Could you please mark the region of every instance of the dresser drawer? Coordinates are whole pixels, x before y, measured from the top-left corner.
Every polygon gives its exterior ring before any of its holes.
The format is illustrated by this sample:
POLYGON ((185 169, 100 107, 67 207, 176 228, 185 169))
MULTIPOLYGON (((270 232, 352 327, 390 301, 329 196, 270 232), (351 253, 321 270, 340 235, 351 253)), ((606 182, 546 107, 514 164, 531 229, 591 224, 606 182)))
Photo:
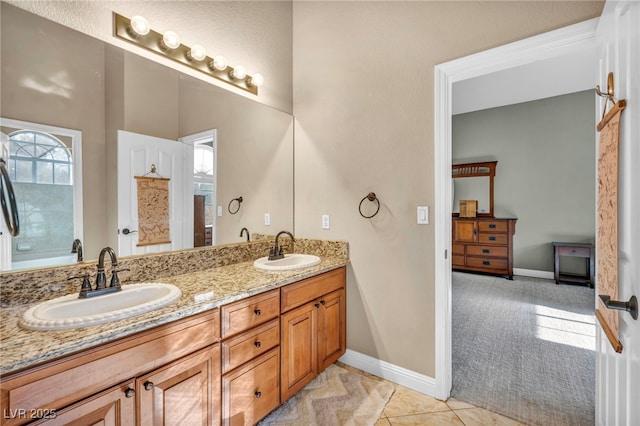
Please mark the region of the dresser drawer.
POLYGON ((558 254, 561 256, 565 256, 582 257, 586 258, 590 257, 591 249, 587 247, 558 247, 558 254))
POLYGON ((221 334, 223 338, 229 337, 266 322, 279 316, 280 298, 280 294, 278 289, 260 294, 226 305, 221 308, 221 334))
POLYGON ((222 342, 222 366, 223 374, 258 356, 279 345, 280 341, 280 335, 279 318, 222 342))
POLYGON ((250 362, 244 366, 222 377, 222 392, 223 398, 222 419, 224 425, 253 425, 274 409, 280 404, 279 378, 280 372, 280 363, 279 348, 274 348, 269 352, 250 362))
POLYGON ((476 257, 467 257, 467 266, 477 268, 498 269, 502 270, 506 270, 508 265, 507 259, 488 258, 476 257))
POLYGON ((508 242, 508 238, 507 234, 480 233, 478 237, 478 242, 481 244, 493 244, 506 245, 508 242))
POLYGON ((467 255, 472 256, 502 257, 506 258, 508 255, 508 248, 499 246, 489 246, 491 245, 483 246, 471 246, 471 245, 467 247, 467 255))
POLYGON ((294 308, 302 305, 319 297, 345 287, 346 281, 346 269, 343 267, 311 278, 308 278, 297 283, 291 284, 281 288, 282 306, 282 313, 294 308))
POLYGON ((480 232, 496 232, 500 233, 503 232, 507 232, 508 228, 508 225, 506 221, 478 221, 478 227, 480 232))

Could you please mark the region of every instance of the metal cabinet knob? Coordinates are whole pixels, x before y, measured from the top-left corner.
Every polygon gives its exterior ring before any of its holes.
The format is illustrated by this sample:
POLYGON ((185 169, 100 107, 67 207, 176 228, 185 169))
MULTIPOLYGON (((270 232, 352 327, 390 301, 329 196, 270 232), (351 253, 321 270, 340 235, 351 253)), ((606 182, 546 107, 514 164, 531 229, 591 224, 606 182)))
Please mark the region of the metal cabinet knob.
POLYGON ((150 391, 148 390, 152 390, 154 386, 153 382, 147 381, 146 381, 143 386, 144 386, 145 390, 150 391))
POLYGON ((259 399, 262 395, 260 391, 255 391, 254 395, 256 396, 254 397, 259 399))
POLYGON ((260 341, 256 341, 254 344, 254 345, 256 348, 260 348, 261 347, 261 343, 260 341))
POLYGON ((261 311, 260 309, 256 309, 255 308, 254 313, 256 316, 260 316, 261 315, 261 311))
POLYGON ((126 398, 130 398, 134 397, 135 393, 135 390, 132 388, 128 387, 124 392, 126 398))

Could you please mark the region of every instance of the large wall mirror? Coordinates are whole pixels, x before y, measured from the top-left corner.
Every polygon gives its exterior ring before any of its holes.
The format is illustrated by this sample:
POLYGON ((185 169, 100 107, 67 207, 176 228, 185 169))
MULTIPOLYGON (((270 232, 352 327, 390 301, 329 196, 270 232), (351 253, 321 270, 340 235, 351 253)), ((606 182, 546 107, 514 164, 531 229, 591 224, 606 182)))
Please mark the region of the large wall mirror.
MULTIPOLYGON (((118 163, 119 135, 122 131, 142 137, 163 139, 191 147, 183 168, 193 171, 192 189, 195 208, 179 227, 186 231, 185 244, 161 249, 180 249, 193 247, 192 233, 203 222, 208 229, 207 240, 216 245, 245 241, 239 234, 245 226, 251 233, 274 234, 283 229, 293 231, 293 116, 282 112, 91 37, 5 3, 1 3, 1 97, 2 133, 11 136, 34 127, 46 134, 48 128, 58 129, 50 133, 73 153, 66 131, 80 132, 82 158, 72 165, 82 172, 82 193, 77 196, 82 212, 75 231, 57 239, 57 246, 46 250, 68 260, 74 238, 82 237, 85 259, 95 259, 103 246, 123 247, 123 228, 134 231, 135 224, 122 222, 117 209, 123 202, 118 189, 118 175, 122 170, 118 163), (243 201, 238 205, 231 203, 240 196, 243 201), (202 220, 194 213, 201 210, 202 220)), ((12 252, 28 262, 30 252, 37 253, 36 243, 25 241, 30 232, 26 229, 11 242, 12 252)), ((54 220, 38 231, 43 242, 57 228, 54 220)), ((37 210, 40 218, 55 218, 46 203, 37 210)), ((150 172, 151 164, 137 164, 139 174, 150 172)), ((141 249, 118 254, 136 254, 148 252, 141 249)), ((32 267, 38 264, 26 262, 23 267, 32 267)), ((132 231, 127 238, 136 238, 132 231)))

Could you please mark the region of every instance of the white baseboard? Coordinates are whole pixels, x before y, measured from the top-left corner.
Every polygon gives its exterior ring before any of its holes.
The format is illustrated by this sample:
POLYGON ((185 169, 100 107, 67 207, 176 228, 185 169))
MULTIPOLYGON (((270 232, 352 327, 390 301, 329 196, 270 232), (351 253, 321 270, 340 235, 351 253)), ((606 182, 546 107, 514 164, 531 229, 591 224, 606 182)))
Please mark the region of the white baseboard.
POLYGON ((548 271, 544 271, 527 269, 517 268, 513 268, 513 275, 525 276, 535 278, 547 279, 554 280, 554 272, 548 271))
POLYGON ((387 380, 435 398, 436 392, 435 379, 430 377, 395 365, 352 350, 347 349, 346 353, 338 360, 341 362, 387 380))

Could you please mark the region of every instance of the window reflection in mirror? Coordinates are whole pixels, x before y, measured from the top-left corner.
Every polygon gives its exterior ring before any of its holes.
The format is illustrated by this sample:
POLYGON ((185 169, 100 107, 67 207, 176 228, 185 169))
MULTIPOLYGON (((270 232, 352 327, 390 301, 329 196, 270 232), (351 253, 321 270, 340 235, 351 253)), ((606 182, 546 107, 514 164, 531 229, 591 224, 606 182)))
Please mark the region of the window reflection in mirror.
POLYGON ((77 198, 81 192, 81 132, 72 130, 2 118, 0 122, 2 133, 6 135, 9 142, 9 160, 7 164, 14 190, 21 222, 21 233, 11 239, 11 256, 4 256, 0 270, 20 269, 71 263, 74 259, 70 252, 74 238, 82 238, 82 207, 77 198))

